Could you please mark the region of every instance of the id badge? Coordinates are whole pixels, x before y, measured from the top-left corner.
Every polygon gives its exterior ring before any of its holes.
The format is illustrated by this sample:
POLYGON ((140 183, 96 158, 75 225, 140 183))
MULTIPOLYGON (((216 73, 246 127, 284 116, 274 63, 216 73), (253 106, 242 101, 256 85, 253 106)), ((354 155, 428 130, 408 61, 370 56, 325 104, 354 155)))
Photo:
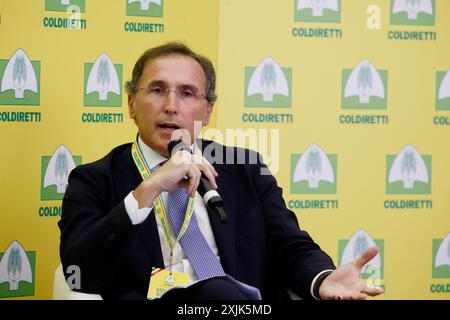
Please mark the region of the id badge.
POLYGON ((147 297, 148 299, 152 299, 159 298, 166 292, 174 287, 181 286, 185 285, 189 283, 189 275, 185 273, 182 273, 174 271, 170 272, 169 270, 160 268, 155 268, 152 270, 151 277, 147 297))

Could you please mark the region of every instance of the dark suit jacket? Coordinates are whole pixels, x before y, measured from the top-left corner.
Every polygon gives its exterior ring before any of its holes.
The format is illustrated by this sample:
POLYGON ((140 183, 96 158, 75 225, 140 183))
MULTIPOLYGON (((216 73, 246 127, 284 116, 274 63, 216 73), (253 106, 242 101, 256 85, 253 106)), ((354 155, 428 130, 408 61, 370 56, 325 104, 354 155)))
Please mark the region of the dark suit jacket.
MULTIPOLYGON (((335 268, 330 257, 319 248, 306 232, 300 230, 295 214, 286 208, 281 189, 272 175, 260 175, 261 169, 267 168, 261 161, 257 153, 244 149, 226 147, 210 141, 200 140, 205 157, 211 161, 219 175, 217 179, 218 191, 224 200, 228 221, 222 224, 212 212, 208 212, 224 271, 238 280, 260 289, 263 299, 285 299, 287 286, 306 299, 311 297, 309 292, 312 279, 322 270, 335 268), (232 159, 235 164, 220 164, 220 157, 228 163, 232 159)), ((152 267, 164 267, 155 217, 153 211, 144 222, 138 225, 132 225, 124 206, 124 197, 141 183, 142 179, 131 157, 131 144, 125 144, 114 149, 103 158, 95 162, 77 167, 70 174, 68 187, 63 200, 62 215, 59 225, 61 232, 60 256, 65 271, 69 265, 78 265, 81 270, 81 292, 100 293, 103 298, 117 298, 137 294, 146 296, 152 267)))

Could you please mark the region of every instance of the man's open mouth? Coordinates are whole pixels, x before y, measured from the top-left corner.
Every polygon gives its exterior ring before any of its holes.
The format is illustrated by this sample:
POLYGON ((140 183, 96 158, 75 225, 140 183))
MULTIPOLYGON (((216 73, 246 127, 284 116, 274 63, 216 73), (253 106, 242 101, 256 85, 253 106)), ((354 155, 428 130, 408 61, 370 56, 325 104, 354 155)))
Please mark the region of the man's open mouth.
POLYGON ((163 124, 158 124, 158 127, 165 129, 168 129, 175 130, 180 128, 181 127, 176 124, 172 123, 161 123, 163 124))

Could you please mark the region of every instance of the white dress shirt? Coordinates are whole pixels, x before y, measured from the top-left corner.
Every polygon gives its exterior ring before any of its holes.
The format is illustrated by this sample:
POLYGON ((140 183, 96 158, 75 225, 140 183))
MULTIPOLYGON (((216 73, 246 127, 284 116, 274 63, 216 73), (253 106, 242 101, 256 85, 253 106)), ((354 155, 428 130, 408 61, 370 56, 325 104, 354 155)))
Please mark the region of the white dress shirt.
MULTIPOLYGON (((194 210, 199 227, 208 244, 216 256, 220 260, 217 247, 211 227, 205 203, 202 198, 197 192, 195 196, 195 205, 194 210)), ((178 241, 174 246, 173 253, 172 270, 189 274, 191 283, 198 280, 191 265, 178 241)), ((132 191, 125 197, 125 208, 131 220, 133 225, 139 224, 143 222, 151 212, 152 207, 139 209, 137 200, 133 196, 132 191)), ((143 156, 152 172, 158 168, 167 159, 147 146, 139 136, 138 140, 143 156)), ((160 219, 155 215, 160 241, 165 268, 170 268, 170 248, 163 229, 160 219)), ((175 243, 176 237, 170 227, 170 235, 172 244, 175 243)), ((167 200, 167 192, 162 192, 161 196, 165 205, 167 200)))

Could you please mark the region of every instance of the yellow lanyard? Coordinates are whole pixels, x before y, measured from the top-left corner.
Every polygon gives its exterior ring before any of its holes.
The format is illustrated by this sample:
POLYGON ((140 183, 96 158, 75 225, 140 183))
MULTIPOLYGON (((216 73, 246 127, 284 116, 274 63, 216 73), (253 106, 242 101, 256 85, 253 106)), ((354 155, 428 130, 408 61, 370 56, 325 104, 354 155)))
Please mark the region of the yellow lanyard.
MULTIPOLYGON (((157 216, 160 220, 164 231, 165 236, 169 245, 171 257, 171 261, 172 259, 173 249, 178 241, 179 241, 186 231, 188 227, 193 214, 195 202, 195 198, 189 196, 189 201, 186 210, 185 217, 180 231, 177 237, 172 227, 172 230, 176 238, 175 242, 172 244, 170 233, 171 226, 169 222, 167 214, 167 210, 164 204, 161 194, 160 194, 153 200, 153 206, 155 210, 157 216)), ((131 151, 133 159, 144 181, 153 175, 145 159, 142 154, 138 141, 133 143, 131 151)))
MULTIPOLYGON (((180 231, 177 236, 170 223, 167 214, 167 210, 160 193, 153 201, 153 208, 155 209, 156 215, 161 222, 170 250, 170 263, 172 266, 173 249, 177 243, 185 233, 191 221, 192 216, 194 212, 195 198, 189 196, 189 201, 186 210, 186 215, 185 213, 183 224, 180 231), (171 228, 176 238, 175 242, 172 245, 172 241, 170 237, 170 230, 171 228)), ((139 145, 139 141, 136 139, 131 148, 131 154, 138 170, 141 175, 143 180, 150 178, 152 174, 147 162, 142 154, 142 151, 139 145)), ((196 154, 201 155, 201 151, 196 147, 196 154)))

